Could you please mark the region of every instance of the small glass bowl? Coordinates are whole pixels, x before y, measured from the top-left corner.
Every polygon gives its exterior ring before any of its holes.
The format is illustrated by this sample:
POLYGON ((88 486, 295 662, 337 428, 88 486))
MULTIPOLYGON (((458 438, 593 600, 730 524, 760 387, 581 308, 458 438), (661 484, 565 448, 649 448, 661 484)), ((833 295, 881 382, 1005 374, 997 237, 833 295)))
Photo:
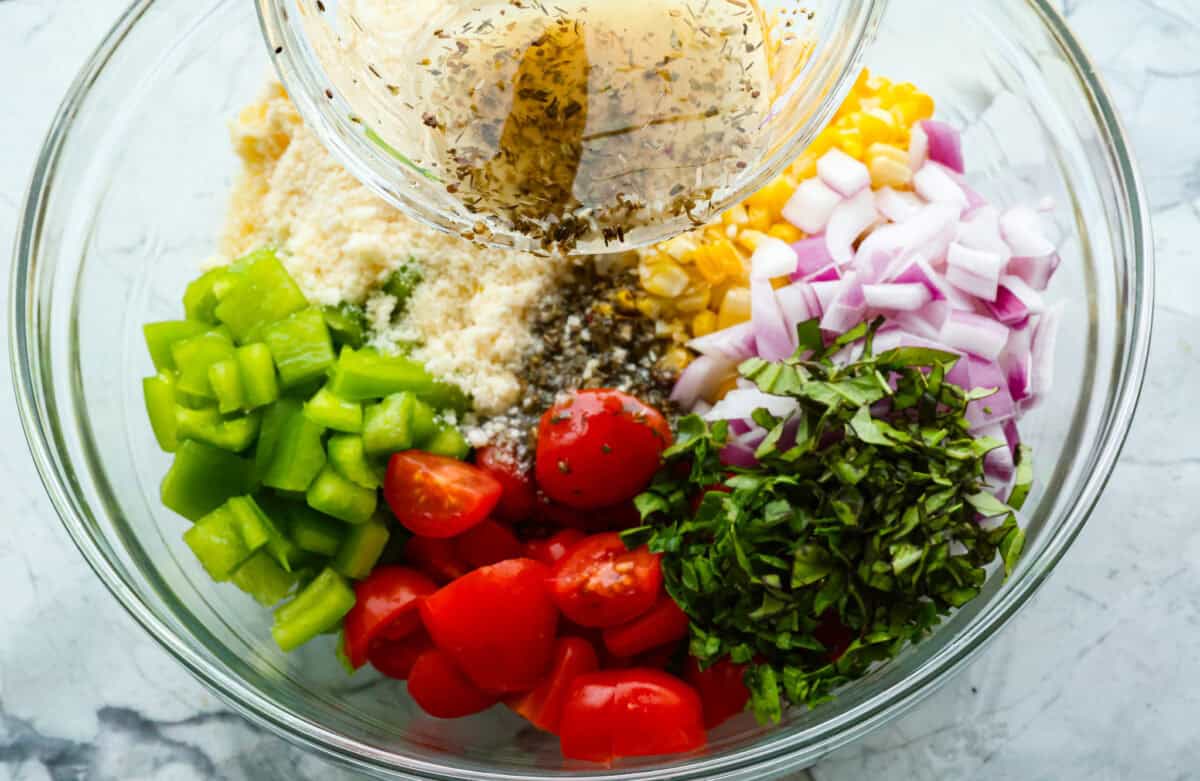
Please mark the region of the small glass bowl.
MULTIPOLYGON (((438 132, 419 121, 424 108, 415 106, 401 128, 389 125, 381 138, 372 119, 389 99, 378 71, 355 47, 339 48, 337 42, 348 34, 338 27, 353 25, 339 14, 339 0, 257 0, 263 34, 281 79, 305 121, 346 169, 393 205, 425 223, 490 244, 536 252, 546 251, 539 239, 518 231, 506 217, 469 210, 459 195, 450 194, 441 175, 428 169, 427 140, 438 132), (336 50, 337 68, 328 67, 334 56, 336 50)), ((813 29, 787 51, 805 64, 782 86, 765 119, 751 131, 752 161, 709 199, 686 212, 664 216, 650 225, 641 225, 616 237, 591 234, 566 250, 573 253, 597 253, 642 246, 683 232, 738 202, 771 180, 814 139, 836 110, 853 83, 859 61, 870 46, 887 0, 764 0, 759 5, 765 15, 783 11, 813 14, 813 29)), ((584 141, 585 154, 610 154, 605 140, 584 141)), ((691 181, 677 183, 679 187, 692 187, 691 181)))
POLYGON ((1054 197, 1064 260, 1048 297, 1065 305, 1054 390, 1022 426, 1037 455, 1025 556, 1009 579, 992 578, 979 598, 951 617, 934 635, 816 710, 790 710, 779 725, 761 727, 745 716, 715 730, 707 750, 692 755, 623 761, 610 769, 563 761, 554 738, 538 732, 501 707, 467 720, 441 721, 421 715, 401 685, 364 671, 349 679, 335 660, 332 637, 319 640, 295 654, 282 654, 270 639, 270 614, 232 586, 213 584, 180 538, 187 523, 160 506, 157 485, 170 460, 157 449, 143 409, 139 378, 152 372, 139 329, 144 322, 178 317, 182 289, 211 250, 239 164, 229 149, 226 122, 261 91, 268 70, 253 7, 242 0, 137 0, 79 75, 54 122, 35 169, 18 236, 11 288, 11 349, 18 404, 35 463, 67 530, 103 582, 147 631, 236 711, 280 734, 371 774, 395 778, 518 781, 537 779, 768 779, 805 766, 826 752, 896 717, 948 679, 1025 605, 1079 533, 1102 490, 1131 423, 1147 358, 1152 306, 1152 246, 1146 207, 1124 135, 1092 67, 1059 16, 1044 1, 916 0, 892 4, 867 62, 882 75, 914 82, 937 99, 940 116, 964 128, 970 182, 1000 204, 1054 197))

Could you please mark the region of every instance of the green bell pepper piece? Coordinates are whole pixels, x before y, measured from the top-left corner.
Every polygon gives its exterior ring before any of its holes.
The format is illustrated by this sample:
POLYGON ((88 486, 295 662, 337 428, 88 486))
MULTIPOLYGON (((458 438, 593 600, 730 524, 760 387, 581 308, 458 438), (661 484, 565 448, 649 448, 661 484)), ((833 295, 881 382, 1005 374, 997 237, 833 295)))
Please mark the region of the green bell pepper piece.
POLYGON ((364 488, 375 490, 380 486, 381 481, 374 467, 367 459, 362 437, 354 434, 338 434, 330 437, 327 443, 328 461, 339 474, 364 488))
POLYGON ((251 596, 262 605, 269 607, 275 605, 289 593, 297 581, 296 575, 286 571, 269 555, 263 550, 259 550, 234 571, 231 580, 237 587, 251 596))
POLYGON ((166 321, 149 323, 143 326, 143 333, 147 348, 156 370, 160 372, 177 369, 172 352, 172 346, 177 342, 209 331, 212 327, 206 324, 189 320, 181 321, 166 321))
POLYGON ((231 497, 248 493, 253 486, 253 471, 251 462, 225 450, 194 440, 180 442, 172 465, 161 483, 161 500, 167 508, 191 520, 196 521, 225 503, 231 497))
POLYGON ((437 433, 440 427, 436 411, 433 407, 419 399, 415 399, 412 409, 411 422, 411 435, 414 443, 421 443, 427 441, 437 433))
POLYGON ((183 303, 186 316, 188 320, 216 324, 217 320, 214 310, 219 302, 214 290, 217 281, 229 273, 227 268, 222 267, 209 270, 187 285, 183 297, 183 303))
POLYGON ((176 405, 176 415, 177 435, 179 439, 194 439, 231 452, 241 452, 253 444, 258 435, 260 426, 260 414, 256 412, 232 419, 223 419, 217 408, 193 409, 176 405))
POLYGON ((418 399, 407 391, 389 396, 379 403, 367 407, 364 412, 363 431, 362 436, 365 452, 369 455, 374 456, 398 452, 412 448, 414 440, 413 433, 413 409, 418 399))
POLYGON ((258 340, 259 333, 267 326, 305 308, 308 300, 272 250, 261 250, 238 262, 244 266, 240 270, 232 271, 226 279, 231 282, 227 290, 220 291, 220 278, 217 282, 217 294, 219 301, 214 310, 215 317, 229 327, 236 340, 242 344, 258 340))
POLYGON ((244 392, 246 409, 254 409, 277 401, 281 395, 272 357, 269 349, 264 343, 254 343, 235 349, 235 359, 239 369, 244 392))
POLYGON ((233 344, 228 335, 218 328, 198 335, 176 341, 171 346, 172 358, 178 370, 177 389, 198 396, 211 399, 216 397, 209 380, 208 369, 214 363, 232 358, 234 354, 233 344))
POLYGON ((417 361, 398 355, 383 355, 372 349, 354 350, 344 347, 332 372, 329 389, 341 398, 351 401, 362 401, 378 399, 401 392, 408 391, 438 408, 465 408, 466 398, 457 387, 438 381, 417 361))
POLYGON ((320 634, 334 627, 348 613, 355 603, 355 591, 344 578, 327 567, 292 600, 276 609, 272 634, 279 647, 285 651, 291 651, 320 634))
POLYGON ((211 577, 218 582, 228 580, 236 569, 267 543, 269 536, 256 515, 236 511, 230 504, 226 503, 201 518, 183 534, 183 538, 211 577))
POLYGON ((356 349, 365 343, 367 325, 364 310, 360 307, 346 302, 336 306, 324 306, 321 310, 328 328, 335 343, 340 346, 347 346, 356 349))
POLYGON ((312 483, 307 492, 307 502, 309 506, 320 512, 351 524, 358 524, 367 522, 374 513, 377 505, 377 494, 375 490, 363 488, 338 474, 332 467, 326 466, 312 483))
POLYGON ((157 376, 143 378, 143 395, 148 417, 155 437, 161 449, 167 452, 174 452, 178 446, 176 412, 177 398, 175 376, 169 372, 160 372, 157 376))
POLYGON ((263 411, 259 437, 255 451, 255 466, 257 474, 264 475, 272 463, 276 446, 285 424, 294 416, 299 415, 301 410, 300 402, 294 399, 285 398, 267 407, 263 411))
POLYGON ((338 522, 302 504, 292 504, 289 508, 289 533, 294 543, 302 550, 326 556, 334 556, 341 546, 347 530, 346 525, 338 522))
POLYGON ((246 408, 244 389, 240 369, 236 360, 231 358, 215 362, 210 365, 208 371, 209 383, 217 398, 219 411, 223 414, 228 414, 246 408))
POLYGON ((355 579, 365 578, 376 565, 389 539, 389 530, 385 523, 374 520, 351 528, 330 566, 339 573, 348 578, 355 579))
POLYGON ((324 429, 308 420, 301 412, 297 411, 282 424, 271 452, 269 464, 265 469, 263 484, 287 491, 306 491, 325 463, 326 458, 322 440, 324 429))
POLYGON ((420 449, 427 452, 452 458, 463 460, 469 455, 471 448, 464 436, 455 427, 447 426, 439 431, 432 437, 420 445, 420 449))
POLYGON ((420 268, 411 260, 401 265, 390 273, 382 285, 383 292, 394 297, 396 301, 394 311, 399 314, 406 309, 409 301, 417 286, 421 283, 423 276, 420 268))
POLYGON ((311 307, 265 327, 263 337, 278 369, 282 386, 287 389, 321 378, 334 363, 335 356, 328 328, 319 309, 311 307))
POLYGON ((312 421, 327 428, 342 432, 357 433, 363 429, 363 410, 361 404, 342 400, 326 388, 321 388, 304 406, 304 414, 312 421))
POLYGON ((265 530, 267 536, 266 551, 280 567, 289 572, 293 570, 295 562, 300 556, 300 550, 283 530, 287 528, 288 518, 283 501, 264 493, 257 498, 245 496, 231 498, 227 503, 231 510, 240 517, 244 516, 246 525, 254 524, 265 530))

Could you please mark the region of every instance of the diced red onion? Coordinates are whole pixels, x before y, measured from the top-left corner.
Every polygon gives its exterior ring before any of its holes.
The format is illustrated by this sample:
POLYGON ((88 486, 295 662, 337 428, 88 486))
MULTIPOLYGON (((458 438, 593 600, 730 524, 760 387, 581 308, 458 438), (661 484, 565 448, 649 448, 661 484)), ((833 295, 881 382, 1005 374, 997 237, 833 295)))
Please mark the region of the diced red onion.
POLYGON ((1001 278, 996 300, 987 304, 994 317, 1009 326, 1014 326, 1027 320, 1029 316, 1043 311, 1043 302, 1040 294, 1019 277, 1006 275, 1001 278))
POLYGON ((1003 424, 994 424, 981 427, 973 432, 978 438, 990 438, 996 440, 1001 444, 987 453, 984 458, 984 468, 985 476, 996 490, 996 495, 1003 500, 1008 494, 1008 485, 1015 473, 1015 462, 1012 451, 1006 443, 1006 438, 1003 424))
POLYGON ((703 415, 710 411, 713 406, 706 401, 702 399, 694 403, 690 409, 691 413, 698 415, 703 415))
POLYGON ((1032 336, 1032 368, 1031 385, 1034 395, 1024 403, 1026 409, 1032 408, 1052 391, 1054 379, 1054 362, 1063 305, 1060 304, 1051 308, 1038 318, 1032 336))
POLYGON ((1009 262, 1007 270, 1009 274, 1020 278, 1035 290, 1042 291, 1047 288, 1061 260, 1056 252, 1042 257, 1014 257, 1009 262))
POLYGON ((964 165, 961 135, 957 128, 943 122, 932 120, 926 120, 920 123, 920 127, 927 139, 929 160, 939 163, 960 174, 964 173, 964 165))
POLYGON ((1032 366, 1032 327, 1027 324, 1021 327, 1011 329, 1008 341, 999 359, 999 363, 1006 376, 1007 385, 1011 396, 1015 401, 1022 402, 1032 396, 1031 380, 1032 366))
POLYGON ((823 311, 820 327, 825 330, 837 333, 842 333, 852 328, 864 319, 866 312, 866 304, 861 283, 852 274, 843 279, 842 286, 837 295, 823 311))
POLYGON ((1016 416, 1017 412, 1015 403, 1008 389, 1006 376, 995 362, 982 360, 972 356, 966 361, 969 380, 969 389, 996 389, 996 393, 986 398, 970 402, 967 407, 966 416, 973 429, 992 424, 999 424, 1016 416))
POLYGON ((698 353, 740 362, 755 355, 755 332, 751 322, 746 322, 688 341, 688 347, 698 353))
POLYGON ((814 281, 809 283, 812 290, 817 299, 820 310, 823 312, 827 310, 845 282, 842 278, 837 280, 830 280, 814 281))
POLYGON ((946 203, 957 207, 959 216, 968 209, 970 205, 964 189, 955 181, 946 168, 937 163, 929 161, 922 168, 914 173, 913 182, 914 190, 922 197, 931 202, 938 203, 946 203))
POLYGON ((929 158, 929 138, 919 122, 911 129, 909 148, 909 166, 911 170, 918 171, 925 165, 929 158))
POLYGON ((898 223, 907 221, 915 216, 925 204, 923 200, 913 193, 906 191, 897 191, 889 187, 885 187, 875 192, 876 206, 877 210, 890 221, 898 223))
POLYGON ((879 216, 876 210, 872 192, 868 189, 861 192, 852 198, 837 205, 830 216, 825 233, 828 249, 835 262, 843 266, 849 263, 854 257, 853 244, 861 234, 875 223, 879 216))
POLYGON ((751 310, 757 353, 761 357, 770 361, 782 360, 790 356, 795 350, 795 333, 790 333, 775 295, 774 289, 770 281, 765 279, 750 280, 751 310))
POLYGON ((824 236, 813 236, 793 243, 791 246, 797 257, 797 264, 796 269, 792 276, 794 280, 802 279, 824 269, 834 262, 829 252, 824 236))
POLYGON ((816 166, 818 175, 829 187, 844 197, 850 198, 869 186, 871 180, 869 171, 866 165, 837 148, 833 148, 819 159, 816 166))
POLYGON ((796 334, 797 325, 820 315, 820 309, 818 301, 809 284, 802 282, 796 282, 790 285, 775 290, 775 296, 784 318, 785 324, 789 334, 796 334))
POLYGON ((729 391, 704 417, 708 421, 723 420, 749 420, 757 409, 765 409, 774 416, 780 418, 788 417, 798 409, 797 399, 766 394, 756 388, 740 389, 729 391))
POLYGON ((1033 209, 1026 206, 1017 206, 1006 211, 1001 215, 1000 224, 1002 235, 1012 250, 1013 255, 1019 257, 1042 257, 1050 255, 1055 252, 1055 246, 1046 236, 1043 230, 1039 214, 1033 209))
POLYGON ((865 302, 869 307, 879 309, 905 311, 913 311, 919 309, 933 299, 929 289, 922 283, 887 283, 863 285, 862 289, 865 302))
POLYGON ((937 350, 946 352, 957 353, 961 352, 938 340, 926 338, 910 332, 903 328, 890 328, 884 327, 876 336, 873 342, 873 349, 876 354, 900 347, 911 347, 937 350))
POLYGON ((751 258, 751 268, 750 275, 751 279, 761 279, 768 280, 773 278, 792 275, 797 269, 798 259, 797 254, 789 244, 781 240, 771 237, 763 237, 759 242, 751 258))
POLYGON ((841 196, 818 178, 813 178, 801 182, 782 210, 782 216, 793 225, 808 234, 815 234, 824 232, 834 210, 842 201, 841 196))
POLYGON ((725 358, 719 358, 708 355, 700 355, 688 365, 680 375, 673 388, 669 398, 684 410, 692 410, 697 402, 712 395, 720 386, 736 367, 736 362, 725 358))
POLYGON ((1003 256, 1005 263, 1009 260, 1012 254, 1000 231, 1000 212, 988 204, 975 210, 958 225, 955 241, 962 245, 973 249, 989 251, 1003 256))
POLYGON ((842 274, 836 263, 831 262, 829 265, 803 278, 803 281, 811 283, 824 282, 836 282, 842 280, 842 274))
POLYGON ((719 454, 719 459, 723 465, 738 468, 752 468, 757 466, 758 462, 754 455, 754 449, 736 442, 732 442, 723 447, 719 454))
POLYGON ((973 313, 959 310, 952 310, 943 325, 940 339, 947 344, 974 355, 990 360, 996 360, 1007 342, 1009 330, 1006 326, 990 318, 973 313))
POLYGON ((948 248, 946 277, 947 281, 962 290, 987 301, 995 301, 999 279, 1007 259, 1004 255, 984 250, 971 249, 955 242, 948 248))
POLYGON ((950 308, 943 302, 930 302, 919 310, 912 312, 899 311, 891 315, 891 321, 904 330, 915 336, 930 340, 937 340, 940 335, 940 329, 950 308))

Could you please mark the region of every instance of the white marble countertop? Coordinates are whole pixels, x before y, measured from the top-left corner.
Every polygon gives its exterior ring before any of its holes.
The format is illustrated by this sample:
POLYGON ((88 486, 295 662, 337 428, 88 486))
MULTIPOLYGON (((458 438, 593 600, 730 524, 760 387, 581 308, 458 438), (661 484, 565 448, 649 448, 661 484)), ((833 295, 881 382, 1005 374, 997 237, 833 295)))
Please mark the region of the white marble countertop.
MULTIPOLYGON (((871 778, 1000 779, 1159 779, 1200 777, 1196 716, 1200 704, 1200 527, 1195 520, 1200 501, 1199 339, 1193 329, 1200 325, 1200 3, 1196 0, 1063 0, 1069 18, 1106 79, 1131 134, 1153 205, 1159 274, 1155 343, 1141 408, 1120 464, 1091 522, 1038 597, 968 669, 909 715, 808 770, 819 781, 871 778)), ((103 588, 71 543, 43 494, 20 434, 10 385, 0 383, 0 429, 9 432, 10 446, 0 453, 0 772, 0 779, 244 779, 294 781, 348 777, 232 714, 140 630, 103 588)), ((128 0, 0 0, 0 68, 5 74, 5 110, 0 113, 0 247, 11 241, 30 168, 52 113, 79 66, 128 0)))

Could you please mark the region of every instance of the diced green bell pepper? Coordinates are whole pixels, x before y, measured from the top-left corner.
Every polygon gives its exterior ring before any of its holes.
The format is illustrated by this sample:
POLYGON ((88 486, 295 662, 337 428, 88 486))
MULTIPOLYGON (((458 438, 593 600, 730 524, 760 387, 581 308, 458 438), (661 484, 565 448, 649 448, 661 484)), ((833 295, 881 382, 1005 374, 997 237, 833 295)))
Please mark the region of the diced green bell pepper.
POLYGON ((227 503, 231 510, 240 517, 245 516, 247 525, 252 523, 265 530, 267 536, 266 551, 276 563, 286 571, 292 571, 300 550, 283 530, 287 527, 288 519, 282 501, 263 493, 261 502, 250 496, 233 497, 227 503))
POLYGON ((452 426, 448 426, 443 428, 428 440, 420 445, 421 450, 431 453, 461 460, 467 457, 471 449, 470 445, 458 429, 452 426))
POLYGON ((236 360, 230 358, 213 363, 209 366, 208 375, 210 385, 217 399, 219 412, 226 414, 241 410, 245 407, 245 394, 239 366, 236 360))
POLYGON ((412 428, 414 406, 418 401, 411 393, 403 392, 389 396, 379 403, 367 407, 364 412, 363 431, 362 436, 365 451, 370 457, 398 452, 412 448, 414 440, 412 428))
POLYGON ((246 409, 254 409, 279 400, 280 391, 273 360, 269 348, 263 343, 254 343, 235 349, 235 359, 239 369, 244 392, 246 409))
POLYGON ((258 340, 259 333, 267 326, 305 308, 308 303, 299 287, 272 251, 267 250, 255 253, 252 260, 232 278, 232 286, 218 296, 220 300, 214 311, 217 318, 229 327, 237 341, 242 344, 258 340))
POLYGON ((342 400, 326 388, 322 388, 304 404, 304 414, 312 421, 327 428, 342 432, 357 433, 363 429, 363 410, 361 404, 342 400))
POLYGON ((420 268, 412 260, 401 265, 390 273, 382 285, 382 291, 396 298, 395 312, 400 313, 406 309, 409 301, 417 286, 421 283, 423 276, 420 268))
POLYGON ((331 338, 320 309, 310 308, 267 326, 263 332, 263 337, 278 369, 281 383, 286 390, 323 377, 335 360, 331 338))
POLYGON ((345 577, 353 579, 361 579, 366 577, 377 563, 389 539, 389 530, 385 523, 375 520, 351 528, 330 566, 345 577))
POLYGON ((176 415, 177 435, 179 439, 194 439, 236 453, 244 450, 254 443, 258 435, 260 426, 260 414, 256 412, 235 418, 224 419, 216 408, 192 409, 176 405, 176 415))
POLYGON ((273 460, 275 449, 284 427, 292 417, 300 414, 301 408, 300 402, 294 399, 285 398, 265 408, 263 412, 259 438, 255 450, 255 464, 256 472, 260 475, 265 475, 273 460))
POLYGON ((364 401, 377 399, 407 391, 438 408, 465 408, 466 398, 458 387, 437 380, 417 361, 398 355, 383 355, 371 349, 355 350, 343 348, 331 375, 329 388, 341 398, 351 401, 364 401))
POLYGON ((354 434, 338 434, 330 437, 327 443, 328 462, 344 477, 366 489, 377 489, 381 481, 374 467, 367 459, 362 437, 354 434))
POLYGON ((334 627, 353 608, 355 601, 355 591, 344 578, 331 569, 326 568, 291 601, 276 609, 272 634, 280 648, 285 651, 291 651, 320 634, 334 627))
POLYGON ((186 317, 190 320, 212 324, 216 324, 217 320, 214 310, 218 303, 218 299, 214 291, 214 287, 218 279, 228 274, 228 270, 223 267, 209 270, 187 285, 183 298, 183 303, 186 317))
POLYGON ((436 410, 428 404, 416 398, 412 407, 411 424, 411 431, 413 442, 418 444, 427 441, 437 433, 440 427, 436 410))
POLYGON ((272 449, 269 464, 265 470, 263 481, 265 485, 288 491, 306 491, 325 463, 326 458, 322 440, 324 429, 306 418, 298 410, 283 423, 272 449))
POLYGON ((362 308, 348 303, 343 303, 337 306, 324 306, 321 310, 332 337, 336 344, 340 346, 347 346, 356 349, 362 346, 365 341, 366 329, 366 318, 362 308))
POLYGON ((177 387, 182 391, 206 398, 216 398, 209 380, 208 369, 214 363, 232 358, 234 354, 233 344, 228 335, 219 329, 215 329, 190 337, 178 340, 171 345, 172 358, 178 371, 177 387))
POLYGON ((292 504, 289 508, 289 534, 296 545, 302 550, 326 556, 334 556, 341 546, 348 527, 314 510, 306 505, 292 504))
POLYGON ((374 513, 377 505, 377 492, 358 485, 339 475, 332 467, 326 466, 312 483, 307 492, 307 501, 309 506, 318 511, 351 524, 358 524, 367 522, 374 513))
POLYGON ((211 325, 186 319, 181 321, 166 321, 149 323, 143 326, 143 335, 155 369, 160 372, 177 369, 172 352, 172 347, 176 342, 210 331, 211 325))
POLYGON ((258 516, 237 511, 227 503, 200 518, 182 537, 211 577, 218 582, 227 580, 237 568, 268 542, 268 531, 260 524, 258 516))
POLYGON ((289 593, 297 580, 296 575, 285 571, 265 550, 259 550, 234 571, 231 580, 237 587, 248 594, 261 604, 269 607, 275 605, 289 593))
POLYGON ((174 452, 178 446, 176 411, 176 383, 173 373, 163 371, 154 377, 143 378, 143 395, 148 417, 155 437, 161 449, 167 452, 174 452))
POLYGON ((161 500, 167 508, 194 522, 224 504, 231 497, 247 493, 253 488, 253 471, 251 462, 225 450, 194 440, 180 442, 172 465, 161 483, 161 500))

